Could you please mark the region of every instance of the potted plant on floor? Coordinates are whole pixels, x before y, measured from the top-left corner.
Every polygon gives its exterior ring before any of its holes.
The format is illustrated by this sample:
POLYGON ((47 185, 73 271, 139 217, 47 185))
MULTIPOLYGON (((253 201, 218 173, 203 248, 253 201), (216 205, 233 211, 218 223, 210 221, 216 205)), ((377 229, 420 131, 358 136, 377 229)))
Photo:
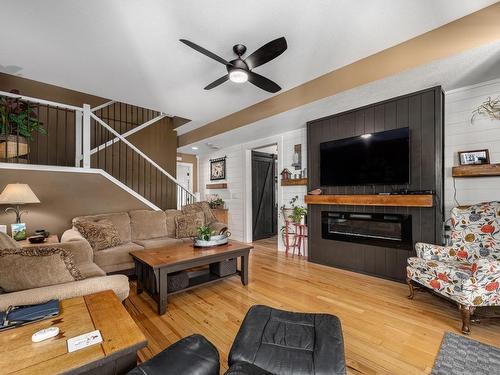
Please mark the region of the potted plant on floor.
MULTIPOLYGON (((8 159, 29 154, 29 143, 33 138, 34 133, 48 134, 46 130, 43 126, 34 110, 38 106, 22 101, 18 98, 2 97, 0 100, 0 159, 8 159)), ((9 91, 14 94, 19 94, 18 89, 9 91)))

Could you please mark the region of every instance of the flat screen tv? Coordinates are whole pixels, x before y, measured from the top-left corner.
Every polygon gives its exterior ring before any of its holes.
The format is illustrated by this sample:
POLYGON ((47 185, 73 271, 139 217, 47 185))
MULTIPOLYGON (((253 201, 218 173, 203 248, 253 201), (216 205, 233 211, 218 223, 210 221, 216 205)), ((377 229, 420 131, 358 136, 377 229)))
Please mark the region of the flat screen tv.
POLYGON ((410 132, 408 127, 402 128, 358 136, 326 142, 320 144, 320 181, 322 186, 374 185, 378 184, 391 185, 410 184, 410 132))

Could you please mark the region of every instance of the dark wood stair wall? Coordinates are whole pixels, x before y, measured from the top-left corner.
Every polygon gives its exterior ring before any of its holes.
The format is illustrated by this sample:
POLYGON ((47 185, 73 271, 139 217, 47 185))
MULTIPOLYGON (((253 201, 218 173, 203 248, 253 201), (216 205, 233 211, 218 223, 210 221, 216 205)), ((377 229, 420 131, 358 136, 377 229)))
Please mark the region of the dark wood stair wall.
POLYGON ((416 255, 414 251, 323 239, 321 235, 321 211, 339 211, 377 213, 395 213, 412 215, 413 242, 441 243, 443 212, 443 96, 441 87, 435 87, 308 122, 307 126, 309 183, 308 191, 319 188, 327 195, 348 194, 376 194, 380 192, 390 192, 394 189, 424 190, 433 190, 437 193, 434 198, 435 204, 431 207, 354 206, 346 205, 308 205, 309 239, 309 261, 401 281, 405 279, 406 258, 416 255), (393 186, 383 185, 329 187, 320 185, 320 143, 327 141, 398 128, 410 127, 411 184, 405 185, 393 186))

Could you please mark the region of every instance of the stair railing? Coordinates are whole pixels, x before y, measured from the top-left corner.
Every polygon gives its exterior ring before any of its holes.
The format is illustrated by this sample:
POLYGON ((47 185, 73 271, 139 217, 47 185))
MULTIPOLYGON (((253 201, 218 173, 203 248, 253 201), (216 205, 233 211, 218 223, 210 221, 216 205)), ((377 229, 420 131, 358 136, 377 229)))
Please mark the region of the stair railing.
MULTIPOLYGON (((47 134, 34 134, 27 147, 25 139, 19 133, 19 127, 13 131, 6 126, 0 129, 0 162, 19 163, 42 165, 72 166, 87 168, 101 168, 138 193, 162 209, 176 207, 179 208, 190 203, 196 202, 196 196, 180 184, 177 179, 128 140, 127 137, 162 119, 168 115, 152 111, 155 117, 121 134, 97 115, 96 112, 115 103, 111 101, 93 108, 86 104, 81 107, 0 91, 1 106, 7 100, 19 102, 41 122, 46 128, 51 127, 47 134), (104 143, 92 146, 91 128, 95 122, 108 133, 104 143), (117 173, 111 158, 111 165, 106 157, 110 153, 120 161, 117 173), (130 178, 130 173, 135 177, 138 182, 130 178), (127 160, 132 160, 132 165, 127 165, 127 160), (126 155, 122 155, 122 150, 127 150, 126 155), (74 147, 74 157, 70 155, 74 147), (25 148, 29 147, 27 154, 25 148), (120 159, 125 159, 122 164, 120 159)), ((96 138, 96 125, 93 133, 96 138)))

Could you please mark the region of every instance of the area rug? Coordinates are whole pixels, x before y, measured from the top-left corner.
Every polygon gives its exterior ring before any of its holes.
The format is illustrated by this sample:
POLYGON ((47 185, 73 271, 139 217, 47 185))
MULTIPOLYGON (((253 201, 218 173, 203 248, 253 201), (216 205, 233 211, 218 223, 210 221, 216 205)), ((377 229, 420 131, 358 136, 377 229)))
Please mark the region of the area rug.
POLYGON ((500 375, 500 349, 468 338, 462 335, 446 332, 441 345, 440 350, 432 371, 431 375, 500 375))

